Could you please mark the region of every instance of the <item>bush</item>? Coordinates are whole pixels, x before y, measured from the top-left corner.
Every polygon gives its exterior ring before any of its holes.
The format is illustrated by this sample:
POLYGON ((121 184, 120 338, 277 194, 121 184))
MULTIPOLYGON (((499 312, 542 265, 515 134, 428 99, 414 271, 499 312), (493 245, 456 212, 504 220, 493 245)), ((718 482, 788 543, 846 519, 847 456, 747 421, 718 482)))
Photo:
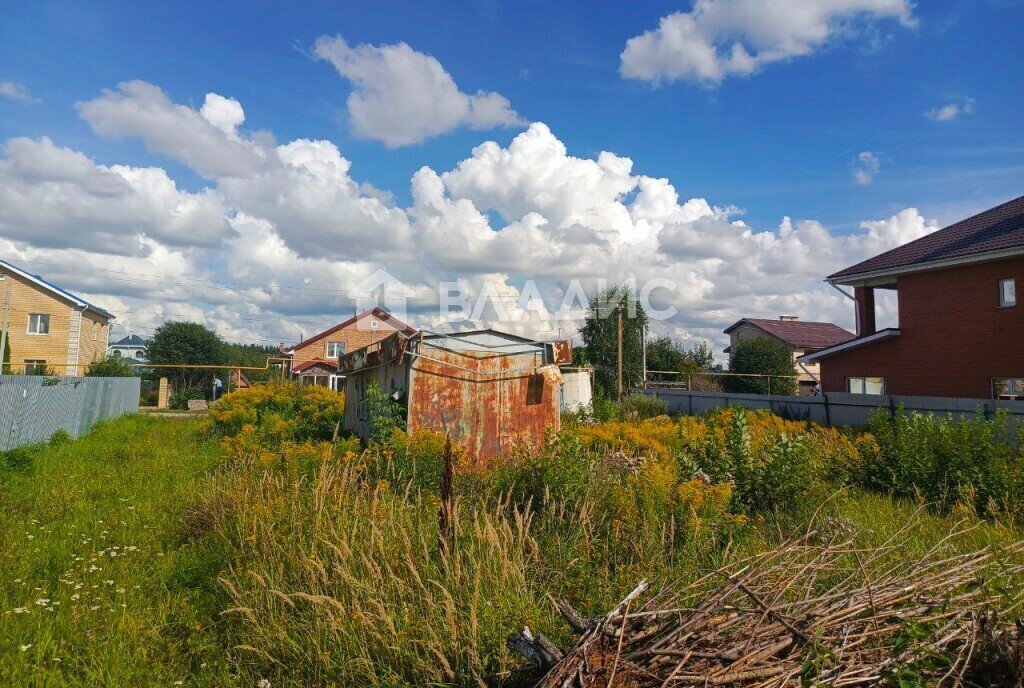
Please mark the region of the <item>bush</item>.
POLYGON ((85 372, 85 377, 138 377, 140 374, 137 369, 126 363, 121 357, 109 357, 91 362, 85 372))
POLYGON ((49 439, 49 444, 52 446, 61 446, 69 444, 73 442, 72 436, 65 430, 61 429, 54 432, 49 439))
POLYGON ((885 410, 880 409, 871 416, 870 427, 878 445, 878 452, 864 469, 863 480, 867 486, 902 496, 919 497, 946 507, 962 501, 981 513, 1004 510, 1020 513, 1024 507, 1024 480, 1022 476, 1022 457, 1013 446, 1009 419, 1004 414, 988 421, 980 415, 973 418, 961 419, 916 413, 904 413, 901 407, 891 420, 885 410))
POLYGON ((623 417, 641 420, 652 418, 668 414, 668 408, 667 403, 660 399, 651 396, 640 394, 627 396, 620 405, 620 412, 623 417))
POLYGON ((339 434, 344 417, 344 396, 325 387, 270 383, 256 385, 227 394, 211 408, 210 417, 217 429, 227 438, 239 436, 248 425, 255 431, 266 448, 277 449, 285 442, 301 443, 332 440, 339 434))
POLYGON ((392 436, 395 430, 405 429, 405 409, 390 395, 381 388, 377 382, 373 381, 368 387, 361 402, 360 412, 368 419, 371 440, 380 443, 388 441, 392 436))
POLYGON ((192 387, 182 389, 174 393, 170 398, 168 404, 171 409, 184 410, 188 409, 188 401, 193 400, 203 400, 207 398, 207 393, 205 388, 192 387))
POLYGON ((730 372, 751 375, 772 376, 770 377, 747 377, 727 376, 723 384, 728 392, 741 393, 783 395, 793 395, 796 390, 796 372, 794 367, 792 350, 780 341, 763 337, 758 337, 739 342, 733 347, 731 361, 730 372))
POLYGON ((31 470, 35 462, 35 459, 44 445, 40 443, 35 443, 21 446, 6 452, 0 452, 0 466, 9 470, 26 472, 31 470))

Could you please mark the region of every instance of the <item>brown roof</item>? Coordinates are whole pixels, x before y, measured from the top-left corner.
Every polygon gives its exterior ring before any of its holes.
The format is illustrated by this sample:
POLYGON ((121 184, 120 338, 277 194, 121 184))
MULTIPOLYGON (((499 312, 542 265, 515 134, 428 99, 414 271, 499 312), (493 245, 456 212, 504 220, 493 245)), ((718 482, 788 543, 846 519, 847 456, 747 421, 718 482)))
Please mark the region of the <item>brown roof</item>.
POLYGON ((338 365, 337 361, 333 361, 320 358, 316 358, 297 365, 292 368, 292 373, 301 373, 316 366, 323 366, 336 371, 338 365))
POLYGON ((374 315, 379 319, 388 323, 398 331, 413 334, 416 330, 402 322, 396 317, 381 307, 377 306, 362 312, 342 322, 337 325, 285 349, 286 352, 310 345, 354 324, 358 321, 370 315, 374 315))
POLYGON ((902 268, 929 262, 1015 248, 1024 248, 1024 195, 959 222, 830 275, 829 279, 898 268, 902 268))
POLYGON ((854 334, 832 323, 792 320, 744 318, 723 331, 727 334, 744 323, 749 323, 785 342, 794 347, 808 349, 817 349, 835 345, 855 338, 854 334))

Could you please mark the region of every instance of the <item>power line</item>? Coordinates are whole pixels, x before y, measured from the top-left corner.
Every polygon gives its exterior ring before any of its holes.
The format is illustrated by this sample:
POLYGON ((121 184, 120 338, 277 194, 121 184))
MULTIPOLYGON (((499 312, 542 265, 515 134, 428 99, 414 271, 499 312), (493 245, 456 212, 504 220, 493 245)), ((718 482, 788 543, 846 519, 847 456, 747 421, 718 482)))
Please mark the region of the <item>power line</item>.
MULTIPOLYGON (((173 277, 160 274, 134 272, 47 262, 43 267, 53 267, 72 271, 121 275, 126 277, 107 277, 108 280, 138 284, 166 284, 176 286, 205 286, 233 290, 254 288, 273 291, 277 290, 303 292, 337 294, 349 297, 374 296, 376 292, 368 291, 306 287, 291 285, 269 285, 265 283, 252 283, 233 280, 218 280, 177 276, 173 277)), ((518 303, 523 297, 509 294, 487 294, 488 299, 518 303)), ((402 300, 425 303, 440 303, 440 294, 438 298, 421 296, 408 296, 402 300)))

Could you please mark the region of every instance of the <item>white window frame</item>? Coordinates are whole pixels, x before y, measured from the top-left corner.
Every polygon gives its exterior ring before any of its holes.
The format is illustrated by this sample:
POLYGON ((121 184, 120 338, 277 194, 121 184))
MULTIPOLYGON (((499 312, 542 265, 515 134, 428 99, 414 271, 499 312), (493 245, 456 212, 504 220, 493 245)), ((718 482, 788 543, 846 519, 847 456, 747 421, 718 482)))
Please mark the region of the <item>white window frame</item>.
POLYGON ((339 392, 344 392, 344 385, 345 375, 335 375, 333 374, 329 376, 329 382, 328 387, 334 391, 339 392))
POLYGON ((996 377, 992 378, 992 399, 1000 399, 1009 398, 1009 400, 1024 400, 1024 376, 1020 377, 996 377), (996 396, 996 385, 999 380, 1004 380, 1009 383, 1008 394, 1001 396, 996 396))
POLYGON ((344 342, 336 342, 327 342, 325 348, 325 357, 329 359, 339 359, 341 354, 344 354, 345 344, 344 342), (333 356, 331 353, 332 346, 336 347, 340 347, 340 353, 337 349, 333 356))
POLYGON ((47 361, 44 359, 24 359, 23 364, 23 371, 25 375, 45 375, 47 368, 47 361), (38 372, 29 372, 30 367, 37 367, 41 370, 38 372))
POLYGON ((1016 306, 1017 304, 1015 278, 1005 278, 999 280, 999 301, 1000 307, 1006 308, 1016 306), (1012 290, 1012 296, 1007 299, 1006 291, 1006 287, 1008 284, 1011 292, 1012 290))
POLYGON ((30 313, 28 317, 27 330, 27 334, 35 336, 44 336, 49 334, 50 318, 50 314, 42 313, 30 313), (45 321, 45 331, 38 331, 40 325, 45 321), (36 327, 34 331, 33 327, 33 319, 36 318, 36 327))
POLYGON ((884 377, 878 376, 852 376, 846 378, 846 385, 847 393, 854 394, 868 394, 867 387, 868 380, 880 380, 882 389, 878 395, 886 395, 886 381, 884 377), (854 385, 859 381, 859 390, 855 390, 854 385))

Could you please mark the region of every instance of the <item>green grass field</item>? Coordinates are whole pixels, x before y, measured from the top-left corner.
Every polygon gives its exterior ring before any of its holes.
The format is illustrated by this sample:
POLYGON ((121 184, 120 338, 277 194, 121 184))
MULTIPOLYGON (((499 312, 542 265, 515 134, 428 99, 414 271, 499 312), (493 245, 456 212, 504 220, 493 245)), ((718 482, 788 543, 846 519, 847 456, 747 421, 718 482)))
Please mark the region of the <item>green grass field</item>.
POLYGON ((218 636, 220 590, 215 577, 225 564, 226 553, 217 549, 197 506, 219 460, 217 440, 197 432, 197 421, 133 417, 102 424, 81 440, 19 452, 8 468, 0 470, 0 686, 121 686, 226 685, 232 682, 218 636))
MULTIPOLYGON (((892 555, 912 562, 955 530, 961 533, 945 544, 956 552, 1003 546, 1022 537, 1012 517, 980 518, 971 507, 954 506, 941 515, 914 502, 856 490, 835 492, 823 506, 797 505, 782 513, 759 513, 735 527, 704 526, 685 535, 665 530, 666 512, 637 507, 657 485, 626 480, 614 503, 598 494, 574 494, 517 509, 499 484, 476 475, 458 484, 457 548, 445 558, 437 553, 436 460, 415 465, 430 475, 408 477, 373 464, 373 451, 361 457, 310 454, 313 469, 298 468, 272 457, 230 458, 205 420, 133 416, 99 425, 88 437, 26 449, 0 458, 0 686, 261 686, 266 678, 272 686, 463 686, 531 683, 520 658, 505 649, 504 636, 526 624, 568 644, 572 637, 547 595, 562 595, 591 615, 605 612, 642 577, 687 578, 723 560, 772 547, 815 517, 851 530, 863 546, 878 545, 912 522, 914 543, 892 555)), ((543 481, 545 490, 559 480, 576 480, 551 474, 543 481)), ((572 471, 572 466, 555 462, 551 470, 572 471)))

